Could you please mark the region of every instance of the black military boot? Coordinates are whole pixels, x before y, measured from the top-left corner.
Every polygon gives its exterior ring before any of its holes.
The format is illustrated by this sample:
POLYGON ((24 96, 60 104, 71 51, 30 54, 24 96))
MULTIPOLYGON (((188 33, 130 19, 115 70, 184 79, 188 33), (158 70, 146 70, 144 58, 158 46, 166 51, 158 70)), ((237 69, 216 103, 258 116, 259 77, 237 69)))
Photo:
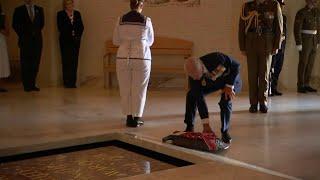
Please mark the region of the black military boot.
POLYGON ((259 109, 261 113, 267 113, 268 111, 268 107, 266 105, 262 104, 260 104, 260 109, 259 109))
POLYGON ((306 86, 305 89, 307 92, 317 92, 317 90, 309 86, 306 86))
POLYGON ((305 87, 298 87, 297 90, 298 93, 307 93, 307 91, 305 87))
POLYGON ((224 143, 230 144, 232 140, 232 139, 229 133, 227 132, 229 131, 224 131, 226 132, 222 132, 222 138, 221 138, 224 143))
POLYGON ((252 113, 256 113, 258 110, 257 105, 251 105, 249 109, 249 112, 252 113))

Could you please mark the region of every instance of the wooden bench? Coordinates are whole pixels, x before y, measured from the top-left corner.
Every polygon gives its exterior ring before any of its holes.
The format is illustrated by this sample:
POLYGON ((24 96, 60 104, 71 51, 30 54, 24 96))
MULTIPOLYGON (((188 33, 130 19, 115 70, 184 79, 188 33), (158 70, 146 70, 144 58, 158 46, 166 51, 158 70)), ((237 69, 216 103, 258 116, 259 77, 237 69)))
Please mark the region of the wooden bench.
MULTIPOLYGON (((165 55, 177 55, 181 56, 186 59, 187 58, 188 58, 192 55, 193 49, 193 42, 188 41, 179 39, 163 37, 156 37, 153 45, 151 48, 152 56, 165 55)), ((107 42, 106 40, 106 53, 104 56, 104 64, 105 88, 110 88, 112 84, 111 82, 112 74, 116 72, 116 67, 115 63, 111 61, 112 57, 113 54, 114 56, 117 52, 118 47, 114 45, 113 46, 112 40, 108 40, 107 42)), ((171 67, 169 66, 163 67, 159 65, 152 65, 152 69, 151 73, 170 74, 185 74, 183 64, 180 65, 182 66, 175 67, 171 67)))

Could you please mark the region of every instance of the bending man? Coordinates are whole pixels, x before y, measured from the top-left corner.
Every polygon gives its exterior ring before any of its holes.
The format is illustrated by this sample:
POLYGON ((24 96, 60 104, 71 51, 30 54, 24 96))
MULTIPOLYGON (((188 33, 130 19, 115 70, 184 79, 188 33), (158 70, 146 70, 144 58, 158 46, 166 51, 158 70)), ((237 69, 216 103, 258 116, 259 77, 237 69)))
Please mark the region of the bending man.
POLYGON ((189 76, 189 87, 190 89, 187 94, 186 101, 185 124, 187 125, 186 130, 188 132, 194 131, 194 126, 196 110, 197 108, 203 125, 203 132, 213 132, 209 124, 209 114, 207 105, 204 96, 219 90, 222 90, 221 98, 219 104, 221 111, 220 110, 222 140, 226 143, 230 143, 231 139, 229 132, 230 121, 232 112, 232 100, 237 92, 239 92, 241 88, 241 81, 239 73, 240 65, 238 62, 224 54, 219 52, 215 52, 203 56, 199 58, 194 58, 188 59, 185 65, 185 68, 189 76))

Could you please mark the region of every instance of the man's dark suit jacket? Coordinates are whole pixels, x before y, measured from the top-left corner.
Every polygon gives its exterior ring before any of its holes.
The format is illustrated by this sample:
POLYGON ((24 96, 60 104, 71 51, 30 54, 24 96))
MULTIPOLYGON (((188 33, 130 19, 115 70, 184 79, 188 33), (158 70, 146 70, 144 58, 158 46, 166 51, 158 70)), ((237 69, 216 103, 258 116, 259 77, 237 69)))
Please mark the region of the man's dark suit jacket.
POLYGON ((28 13, 28 11, 26 5, 22 5, 22 6, 17 7, 14 12, 12 26, 19 38, 19 48, 30 45, 29 43, 30 41, 37 42, 42 44, 42 34, 41 32, 44 26, 44 15, 43 8, 42 8, 38 6, 34 5, 34 20, 32 21, 28 13))

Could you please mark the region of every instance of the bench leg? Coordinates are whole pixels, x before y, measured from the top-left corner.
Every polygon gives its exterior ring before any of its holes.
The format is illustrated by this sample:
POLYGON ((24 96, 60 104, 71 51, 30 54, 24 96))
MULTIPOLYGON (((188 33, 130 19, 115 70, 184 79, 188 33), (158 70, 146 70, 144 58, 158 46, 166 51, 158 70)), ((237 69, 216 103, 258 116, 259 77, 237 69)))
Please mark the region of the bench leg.
POLYGON ((105 76, 104 81, 104 85, 105 89, 109 89, 110 86, 108 85, 110 85, 109 80, 109 72, 105 72, 104 78, 105 76))

